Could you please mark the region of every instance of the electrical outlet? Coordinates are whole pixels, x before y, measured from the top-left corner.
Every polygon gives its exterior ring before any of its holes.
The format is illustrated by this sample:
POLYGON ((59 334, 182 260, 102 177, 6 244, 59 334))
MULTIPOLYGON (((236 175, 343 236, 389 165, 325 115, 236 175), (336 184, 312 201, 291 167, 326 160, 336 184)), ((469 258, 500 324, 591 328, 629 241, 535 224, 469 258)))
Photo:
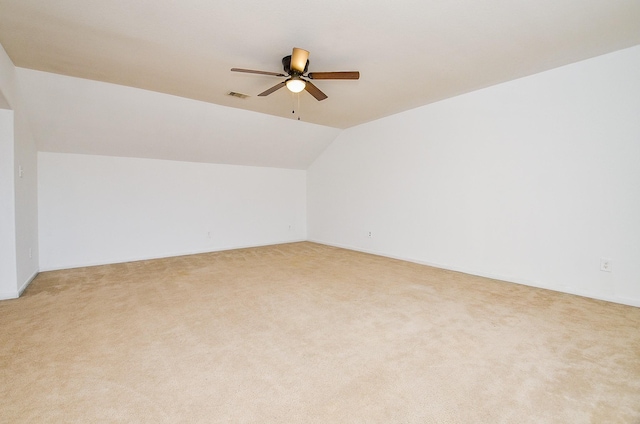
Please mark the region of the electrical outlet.
POLYGON ((606 258, 601 258, 600 261, 600 270, 604 272, 610 272, 612 271, 612 267, 611 260, 606 258))
POLYGON ((368 238, 372 238, 372 231, 368 231, 368 238))

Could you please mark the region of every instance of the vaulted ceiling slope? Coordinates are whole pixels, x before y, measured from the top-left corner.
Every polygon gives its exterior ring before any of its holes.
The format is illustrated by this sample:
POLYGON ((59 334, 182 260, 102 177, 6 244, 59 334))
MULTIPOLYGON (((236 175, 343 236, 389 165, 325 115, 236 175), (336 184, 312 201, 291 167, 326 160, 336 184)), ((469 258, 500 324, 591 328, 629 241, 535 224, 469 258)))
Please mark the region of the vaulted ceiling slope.
POLYGON ((143 158, 296 169, 306 169, 339 134, 339 129, 242 110, 156 92, 21 68, 17 68, 16 72, 32 132, 37 142, 39 151, 143 158))
POLYGON ((640 44, 640 2, 636 0, 464 0, 452 1, 430 0, 328 0, 321 2, 272 0, 212 1, 190 0, 133 1, 129 0, 0 0, 0 41, 17 67, 118 84, 293 119, 342 129, 453 96, 634 45, 640 44), (267 97, 255 96, 279 81, 276 77, 233 73, 229 69, 235 67, 281 72, 281 58, 290 53, 293 46, 309 50, 311 71, 360 70, 360 81, 319 81, 315 83, 330 97, 320 103, 304 92, 297 98, 284 88, 267 97), (226 95, 230 90, 251 95, 245 100, 226 95))

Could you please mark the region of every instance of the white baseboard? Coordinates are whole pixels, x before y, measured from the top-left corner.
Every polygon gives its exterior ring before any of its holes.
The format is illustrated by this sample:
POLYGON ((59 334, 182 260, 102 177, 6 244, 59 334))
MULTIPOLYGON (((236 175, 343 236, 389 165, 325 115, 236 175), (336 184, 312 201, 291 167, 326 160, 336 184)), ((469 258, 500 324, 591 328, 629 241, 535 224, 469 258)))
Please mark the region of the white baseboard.
POLYGON ((154 255, 133 257, 127 258, 109 259, 102 261, 96 261, 83 263, 67 264, 59 266, 49 266, 41 267, 40 272, 54 271, 58 270, 97 266, 140 261, 192 255, 198 254, 240 249, 275 245, 293 243, 307 241, 304 239, 292 239, 294 240, 278 241, 269 243, 249 245, 234 245, 213 249, 196 250, 190 251, 176 252, 160 255, 154 255))
POLYGON ((310 239, 308 241, 316 243, 374 255, 386 257, 452 271, 513 283, 548 290, 599 300, 631 306, 640 307, 640 299, 627 298, 623 297, 602 295, 584 292, 579 290, 568 289, 562 288, 563 289, 516 277, 497 274, 480 273, 472 270, 454 267, 444 264, 432 263, 407 257, 396 256, 357 247, 332 243, 320 240, 310 239))
POLYGON ((22 295, 22 294, 24 291, 40 272, 37 268, 30 277, 22 284, 18 290, 18 296, 22 295))
POLYGON ((16 299, 20 297, 24 291, 28 286, 35 278, 39 274, 39 270, 36 269, 30 277, 21 285, 19 289, 15 291, 5 292, 0 292, 0 301, 5 300, 16 299))
POLYGON ((6 300, 15 299, 19 297, 19 293, 16 291, 12 291, 14 292, 0 292, 0 301, 6 300))

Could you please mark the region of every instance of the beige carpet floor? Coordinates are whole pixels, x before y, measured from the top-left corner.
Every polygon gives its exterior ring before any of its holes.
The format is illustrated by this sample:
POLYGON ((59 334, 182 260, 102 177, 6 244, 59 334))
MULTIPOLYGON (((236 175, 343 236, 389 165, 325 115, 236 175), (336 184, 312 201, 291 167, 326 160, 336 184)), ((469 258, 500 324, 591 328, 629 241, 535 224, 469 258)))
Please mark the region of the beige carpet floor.
POLYGON ((146 261, 41 273, 19 299, 0 302, 0 423, 111 422, 140 423, 640 423, 640 309, 512 284, 306 242, 146 261))

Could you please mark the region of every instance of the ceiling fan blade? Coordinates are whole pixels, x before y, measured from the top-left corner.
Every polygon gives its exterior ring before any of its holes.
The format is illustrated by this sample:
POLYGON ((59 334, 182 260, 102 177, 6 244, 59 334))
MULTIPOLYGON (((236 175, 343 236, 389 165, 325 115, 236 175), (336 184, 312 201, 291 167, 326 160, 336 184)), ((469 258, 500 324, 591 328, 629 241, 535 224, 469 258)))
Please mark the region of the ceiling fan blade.
POLYGON ((307 62, 309 56, 309 52, 305 50, 298 48, 294 48, 291 57, 290 68, 302 74, 305 70, 307 62))
POLYGON ((235 72, 239 72, 257 74, 274 76, 281 77, 285 77, 286 75, 279 73, 264 71, 253 70, 237 68, 232 68, 231 71, 235 72))
POLYGON ((319 80, 326 79, 335 79, 354 80, 358 80, 361 74, 357 71, 340 71, 338 72, 315 72, 307 74, 307 78, 319 80))
POLYGON ((260 96, 266 96, 272 93, 285 86, 285 81, 284 81, 280 83, 257 95, 260 96))
POLYGON ((329 97, 309 81, 306 81, 305 90, 308 92, 319 101, 321 101, 329 97))

